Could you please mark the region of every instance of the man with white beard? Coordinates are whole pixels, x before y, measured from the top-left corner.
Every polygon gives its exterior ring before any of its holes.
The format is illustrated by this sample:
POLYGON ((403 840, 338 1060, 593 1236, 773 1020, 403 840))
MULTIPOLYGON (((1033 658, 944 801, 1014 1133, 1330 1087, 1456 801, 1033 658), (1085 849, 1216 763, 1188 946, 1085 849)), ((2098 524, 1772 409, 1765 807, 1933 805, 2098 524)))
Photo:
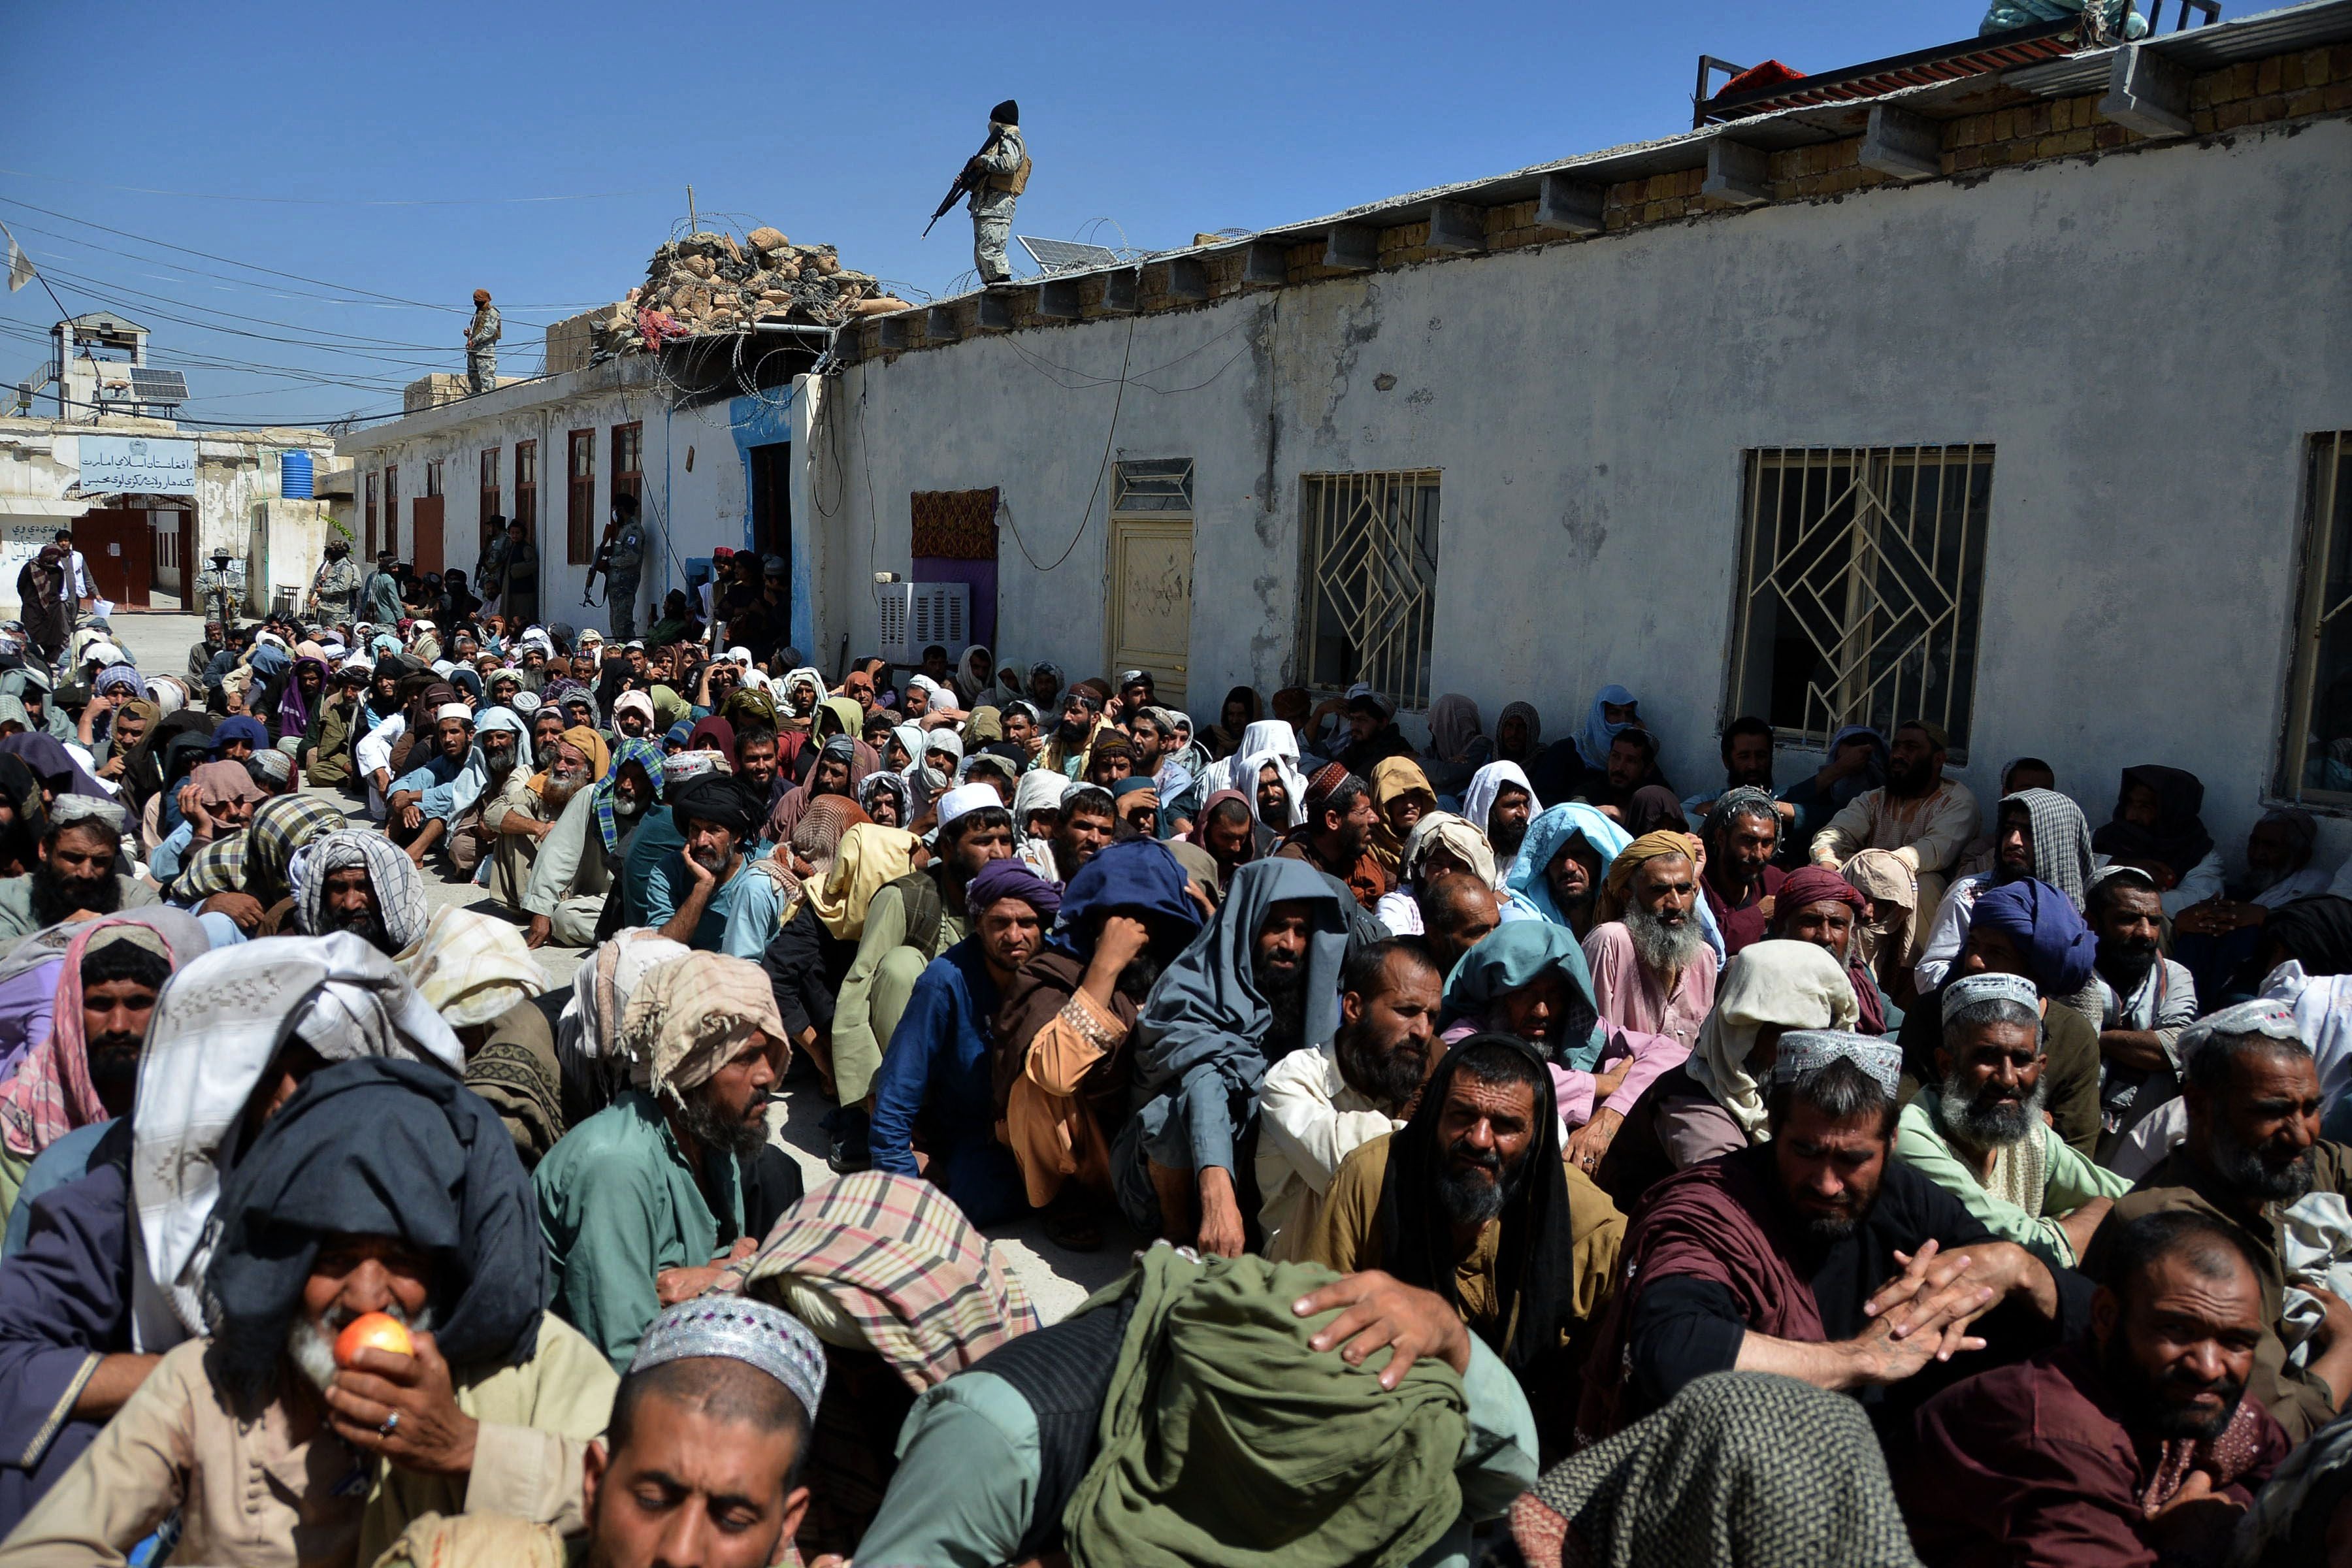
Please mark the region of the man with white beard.
POLYGON ((1997 1236, 2024 1247, 2053 1267, 2073 1268, 2116 1199, 2130 1189, 2128 1180, 2085 1160, 2059 1139, 2043 1113, 2048 1096, 2040 997, 2031 980, 1987 972, 1948 983, 1933 1004, 1942 1009, 1943 1043, 1935 1055, 1942 1081, 1923 1089, 1899 1117, 1894 1156, 1950 1192, 1971 1215, 1997 1236))
POLYGON ((1582 942, 1592 976, 1594 999, 1604 1024, 1627 1032, 1669 1036, 1689 1048, 1713 1005, 1717 964, 1713 949, 1706 944, 1697 913, 1697 842, 1686 833, 1661 829, 1633 840, 1612 862, 1594 910, 1600 918, 1582 942))
POLYGON ((566 731, 541 795, 550 808, 558 811, 553 829, 542 838, 522 903, 531 919, 526 944, 535 949, 551 939, 564 946, 593 945, 608 894, 620 875, 627 843, 647 806, 658 799, 661 757, 655 742, 635 737, 624 738, 592 786, 587 784, 590 761, 586 742, 593 731, 566 731))

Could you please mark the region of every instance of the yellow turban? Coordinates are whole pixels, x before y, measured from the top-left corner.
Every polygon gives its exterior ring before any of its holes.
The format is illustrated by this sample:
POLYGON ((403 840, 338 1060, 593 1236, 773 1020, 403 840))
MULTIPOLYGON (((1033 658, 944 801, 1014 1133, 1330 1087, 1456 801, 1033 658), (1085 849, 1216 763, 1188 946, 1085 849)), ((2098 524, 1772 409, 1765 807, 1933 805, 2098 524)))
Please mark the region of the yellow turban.
POLYGON ((1689 858, 1695 868, 1698 863, 1700 852, 1696 836, 1676 830, 1660 829, 1633 839, 1611 863, 1594 914, 1598 922, 1621 919, 1625 908, 1632 879, 1641 865, 1654 858, 1675 856, 1689 858))

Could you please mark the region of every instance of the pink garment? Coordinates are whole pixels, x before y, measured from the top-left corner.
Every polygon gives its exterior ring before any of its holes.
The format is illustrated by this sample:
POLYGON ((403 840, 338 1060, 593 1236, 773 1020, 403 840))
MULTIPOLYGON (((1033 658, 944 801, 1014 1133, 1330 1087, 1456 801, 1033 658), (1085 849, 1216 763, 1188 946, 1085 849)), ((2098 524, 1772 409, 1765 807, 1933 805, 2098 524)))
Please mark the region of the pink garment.
MULTIPOLYGON (((0 1090, 0 1131, 9 1151, 22 1157, 37 1154, 69 1131, 108 1118, 89 1077, 80 972, 83 957, 94 935, 110 926, 148 923, 132 919, 109 918, 91 921, 68 944, 61 960, 48 1037, 27 1052, 15 1076, 0 1090)), ((170 955, 169 938, 163 938, 167 960, 170 955)))
MULTIPOLYGON (((1622 1117, 1628 1116, 1643 1091, 1655 1080, 1681 1065, 1689 1057, 1689 1048, 1668 1036, 1638 1033, 1614 1029, 1597 1064, 1604 1073, 1620 1061, 1632 1058, 1625 1079, 1603 1105, 1622 1117)), ((1590 1121, 1594 1110, 1596 1074, 1548 1063, 1554 1085, 1559 1112, 1565 1125, 1573 1130, 1590 1121)), ((1450 1047, 1463 1039, 1490 1029, 1485 1021, 1463 1019, 1442 1033, 1441 1043, 1450 1047)))
POLYGON ((1672 996, 1662 994, 1654 979, 1639 965, 1630 931, 1621 921, 1596 925, 1584 940, 1584 950, 1591 973, 1595 1003, 1604 1022, 1618 1030, 1672 1036, 1686 1056, 1713 1005, 1717 963, 1711 949, 1702 944, 1677 978, 1672 996))

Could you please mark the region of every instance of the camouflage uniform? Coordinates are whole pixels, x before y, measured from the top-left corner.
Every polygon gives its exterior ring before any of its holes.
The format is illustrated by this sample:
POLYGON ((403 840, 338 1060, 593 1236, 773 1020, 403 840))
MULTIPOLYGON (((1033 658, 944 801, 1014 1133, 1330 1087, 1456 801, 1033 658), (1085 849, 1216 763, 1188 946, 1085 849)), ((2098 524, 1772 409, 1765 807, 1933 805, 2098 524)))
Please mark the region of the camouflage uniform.
POLYGON ((477 309, 466 334, 468 392, 477 394, 493 390, 497 384, 496 371, 497 358, 495 347, 501 331, 500 316, 494 305, 485 303, 477 309))
POLYGON ((362 580, 358 566, 347 553, 340 557, 331 557, 322 563, 310 588, 310 599, 318 613, 331 623, 340 622, 348 623, 355 618, 357 601, 362 580))
POLYGON ((1008 281, 1011 274, 1005 249, 1020 188, 1025 184, 1028 161, 1019 127, 992 121, 992 142, 972 161, 986 181, 971 194, 969 208, 974 224, 975 264, 983 285, 1008 281))
POLYGON ((646 529, 640 518, 621 522, 614 536, 609 567, 607 607, 613 638, 624 643, 635 637, 635 614, 646 543, 646 529))
POLYGON ((243 602, 242 584, 224 567, 213 567, 200 573, 197 579, 197 600, 205 621, 233 628, 243 602))

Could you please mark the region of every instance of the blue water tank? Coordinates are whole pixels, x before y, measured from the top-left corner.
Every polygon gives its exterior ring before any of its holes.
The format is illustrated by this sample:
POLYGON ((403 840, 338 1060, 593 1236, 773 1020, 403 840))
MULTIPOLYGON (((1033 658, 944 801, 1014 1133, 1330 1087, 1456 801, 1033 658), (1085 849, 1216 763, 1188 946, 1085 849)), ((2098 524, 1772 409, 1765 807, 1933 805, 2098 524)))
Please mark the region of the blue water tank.
POLYGON ((293 449, 281 452, 281 496, 285 499, 311 499, 313 495, 313 464, 311 456, 307 450, 293 449))

